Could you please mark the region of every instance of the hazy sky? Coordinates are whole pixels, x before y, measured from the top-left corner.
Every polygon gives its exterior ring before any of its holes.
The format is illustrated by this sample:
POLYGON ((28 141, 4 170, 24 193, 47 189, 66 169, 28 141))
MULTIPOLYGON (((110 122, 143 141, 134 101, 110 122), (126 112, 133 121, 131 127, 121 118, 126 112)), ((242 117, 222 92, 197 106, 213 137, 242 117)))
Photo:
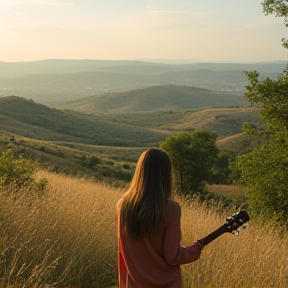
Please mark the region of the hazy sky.
POLYGON ((265 16, 262 11, 261 0, 133 0, 0 0, 0 61, 27 61, 45 59, 156 59, 194 59, 210 61, 248 61, 252 62, 282 60, 286 60, 288 51, 281 47, 281 38, 286 37, 288 30, 283 23, 283 19, 272 16, 265 16))

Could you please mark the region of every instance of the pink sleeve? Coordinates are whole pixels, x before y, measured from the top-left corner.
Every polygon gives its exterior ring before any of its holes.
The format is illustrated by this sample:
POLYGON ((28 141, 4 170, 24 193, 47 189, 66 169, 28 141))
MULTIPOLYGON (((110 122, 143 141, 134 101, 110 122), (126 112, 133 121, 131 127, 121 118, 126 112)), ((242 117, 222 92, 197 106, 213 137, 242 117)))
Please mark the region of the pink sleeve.
POLYGON ((163 249, 164 257, 167 263, 171 265, 177 265, 186 264, 198 260, 200 256, 201 252, 203 248, 201 244, 194 242, 194 243, 183 248, 181 241, 181 229, 180 225, 181 213, 181 208, 179 204, 174 201, 170 208, 169 206, 168 217, 168 223, 164 233, 163 245, 163 249))

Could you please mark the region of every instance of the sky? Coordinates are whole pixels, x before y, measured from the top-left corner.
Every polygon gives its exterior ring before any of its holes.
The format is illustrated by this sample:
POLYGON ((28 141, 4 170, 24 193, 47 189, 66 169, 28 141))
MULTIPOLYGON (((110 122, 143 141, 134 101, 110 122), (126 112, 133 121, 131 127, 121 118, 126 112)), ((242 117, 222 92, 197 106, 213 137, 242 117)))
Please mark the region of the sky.
POLYGON ((266 16, 262 11, 261 0, 131 0, 0 0, 0 61, 13 62, 31 61, 47 59, 86 59, 133 60, 162 59, 176 60, 187 59, 202 61, 260 62, 286 60, 288 55, 288 51, 281 46, 281 39, 287 36, 288 29, 283 25, 283 19, 270 15, 266 16))

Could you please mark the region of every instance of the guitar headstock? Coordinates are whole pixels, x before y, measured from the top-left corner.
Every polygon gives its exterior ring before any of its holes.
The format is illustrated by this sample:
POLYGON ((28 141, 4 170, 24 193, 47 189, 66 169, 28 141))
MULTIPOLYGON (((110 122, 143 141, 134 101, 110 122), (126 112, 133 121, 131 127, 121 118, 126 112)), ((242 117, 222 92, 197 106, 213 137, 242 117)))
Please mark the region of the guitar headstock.
POLYGON ((243 210, 241 210, 234 214, 230 217, 226 219, 226 223, 224 225, 226 228, 227 232, 234 233, 232 232, 236 231, 238 232, 238 228, 242 226, 250 220, 250 218, 247 212, 243 210))

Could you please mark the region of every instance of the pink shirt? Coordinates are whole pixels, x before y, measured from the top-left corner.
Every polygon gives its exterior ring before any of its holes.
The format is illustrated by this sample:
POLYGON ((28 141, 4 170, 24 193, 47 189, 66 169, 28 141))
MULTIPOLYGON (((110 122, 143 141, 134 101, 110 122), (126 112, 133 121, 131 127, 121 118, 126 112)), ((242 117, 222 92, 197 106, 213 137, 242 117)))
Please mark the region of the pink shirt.
MULTIPOLYGON (((119 288, 182 288, 182 281, 180 265, 189 263, 199 259, 203 246, 196 242, 183 248, 181 241, 181 231, 180 227, 181 209, 180 205, 176 202, 169 200, 167 210, 167 222, 155 237, 139 239, 134 239, 126 235, 118 224, 118 266, 119 288)), ((118 212, 118 220, 119 218, 119 210, 118 212)))

